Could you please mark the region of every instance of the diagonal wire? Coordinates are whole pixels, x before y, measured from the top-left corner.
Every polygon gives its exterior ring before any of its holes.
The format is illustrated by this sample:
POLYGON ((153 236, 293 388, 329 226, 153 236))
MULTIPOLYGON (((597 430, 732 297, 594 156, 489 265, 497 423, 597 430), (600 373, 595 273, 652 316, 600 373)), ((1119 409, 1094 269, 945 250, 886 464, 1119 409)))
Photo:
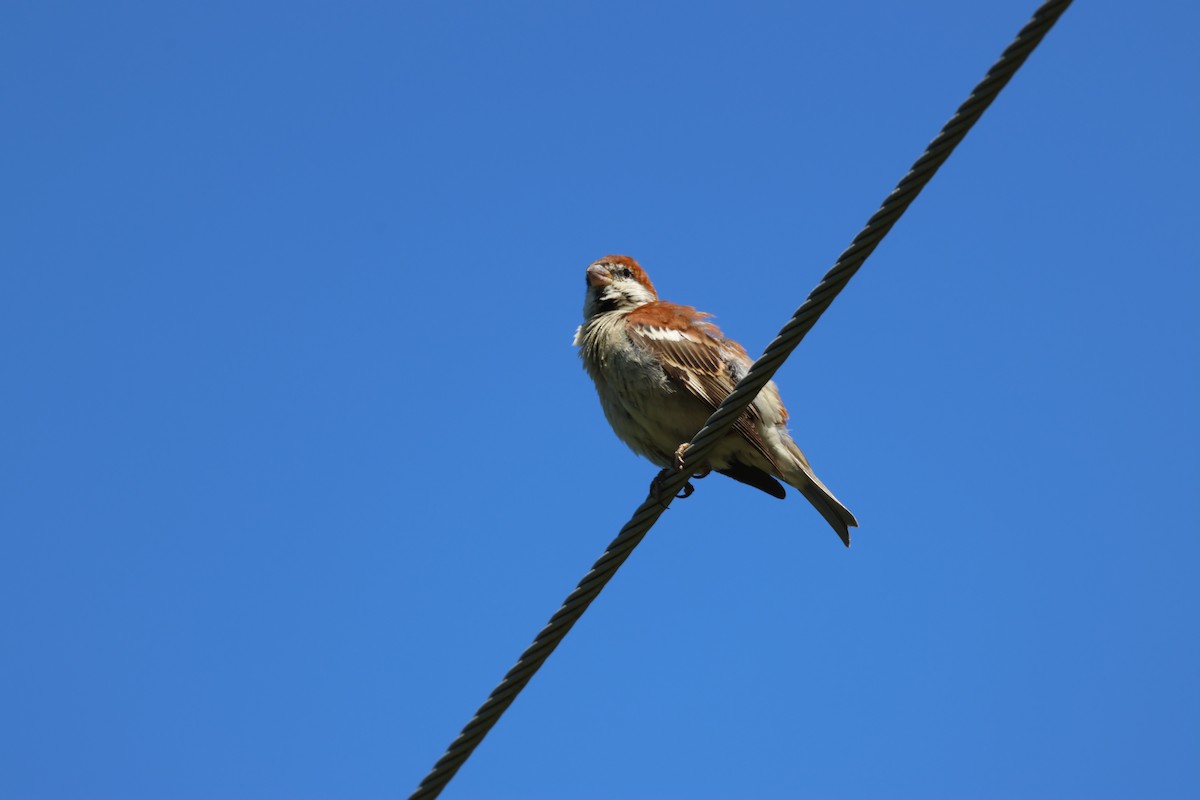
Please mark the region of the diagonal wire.
POLYGON ((1072 0, 1050 0, 1042 5, 898 184, 753 366, 691 441, 681 471, 664 471, 659 487, 663 501, 654 496, 648 497, 564 602, 420 784, 408 800, 430 800, 437 796, 654 524, 684 484, 817 321, 871 253, 1070 4, 1072 0))

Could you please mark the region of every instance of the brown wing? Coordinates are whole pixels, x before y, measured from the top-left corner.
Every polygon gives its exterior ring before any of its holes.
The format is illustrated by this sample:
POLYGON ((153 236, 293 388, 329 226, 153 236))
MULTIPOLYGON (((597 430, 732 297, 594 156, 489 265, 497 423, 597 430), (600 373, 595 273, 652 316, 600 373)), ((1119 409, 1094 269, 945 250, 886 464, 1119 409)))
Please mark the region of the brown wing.
MULTIPOLYGON (((629 314, 627 331, 636 344, 655 354, 669 379, 680 389, 689 392, 714 411, 736 386, 735 373, 743 374, 752 362, 738 343, 725 338, 717 326, 702 320, 710 316, 690 307, 657 301, 642 306, 629 314)), ((752 404, 732 428, 750 444, 780 473, 780 467, 769 451, 758 432, 756 423, 761 422, 761 416, 752 404)))

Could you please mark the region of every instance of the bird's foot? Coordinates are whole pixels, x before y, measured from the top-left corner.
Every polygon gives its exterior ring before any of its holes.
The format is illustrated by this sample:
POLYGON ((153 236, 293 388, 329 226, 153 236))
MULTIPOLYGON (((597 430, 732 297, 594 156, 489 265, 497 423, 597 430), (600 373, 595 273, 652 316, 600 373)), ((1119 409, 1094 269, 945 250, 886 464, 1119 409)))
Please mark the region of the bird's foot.
MULTIPOLYGON (((684 460, 689 444, 684 442, 677 450, 674 457, 673 466, 661 470, 652 481, 650 488, 650 493, 662 506, 667 507, 663 500, 663 483, 674 474, 684 470, 684 460)), ((689 481, 684 483, 675 499, 686 499, 694 493, 694 488, 690 482, 691 479, 701 479, 709 475, 712 470, 706 465, 696 472, 689 476, 689 481)))
MULTIPOLYGON (((660 505, 666 508, 667 506, 664 500, 664 484, 667 478, 675 474, 676 470, 669 468, 660 471, 652 481, 650 487, 650 493, 660 505)), ((689 481, 681 487, 679 493, 674 497, 677 499, 685 499, 691 496, 694 492, 694 488, 689 481)))
MULTIPOLYGON (((676 471, 683 471, 685 458, 687 451, 690 447, 690 443, 683 443, 677 449, 674 456, 674 465, 676 471)), ((710 466, 704 465, 699 471, 692 474, 690 478, 697 479, 703 479, 713 472, 710 466)))

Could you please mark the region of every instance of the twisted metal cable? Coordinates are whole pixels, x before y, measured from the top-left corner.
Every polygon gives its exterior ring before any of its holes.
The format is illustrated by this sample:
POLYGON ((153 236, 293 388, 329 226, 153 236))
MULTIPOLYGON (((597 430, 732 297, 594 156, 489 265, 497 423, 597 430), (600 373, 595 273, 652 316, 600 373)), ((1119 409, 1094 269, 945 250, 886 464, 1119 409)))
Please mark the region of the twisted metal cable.
POLYGON ((429 800, 436 798, 469 756, 666 509, 672 499, 796 347, 853 276, 1065 10, 1072 0, 1048 0, 1038 10, 893 190, 745 376, 691 441, 681 471, 664 471, 659 482, 660 496, 649 495, 545 626, 424 779, 408 800, 429 800))

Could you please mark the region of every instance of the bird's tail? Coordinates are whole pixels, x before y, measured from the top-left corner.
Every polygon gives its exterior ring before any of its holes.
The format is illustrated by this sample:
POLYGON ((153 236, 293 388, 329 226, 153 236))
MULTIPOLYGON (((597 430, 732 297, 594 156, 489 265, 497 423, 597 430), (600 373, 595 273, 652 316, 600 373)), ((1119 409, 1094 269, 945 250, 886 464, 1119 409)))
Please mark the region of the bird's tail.
POLYGON ((832 493, 816 476, 802 453, 796 448, 794 455, 798 456, 781 477, 789 484, 798 489, 834 529, 846 546, 850 547, 850 537, 849 528, 859 526, 856 518, 832 493))

